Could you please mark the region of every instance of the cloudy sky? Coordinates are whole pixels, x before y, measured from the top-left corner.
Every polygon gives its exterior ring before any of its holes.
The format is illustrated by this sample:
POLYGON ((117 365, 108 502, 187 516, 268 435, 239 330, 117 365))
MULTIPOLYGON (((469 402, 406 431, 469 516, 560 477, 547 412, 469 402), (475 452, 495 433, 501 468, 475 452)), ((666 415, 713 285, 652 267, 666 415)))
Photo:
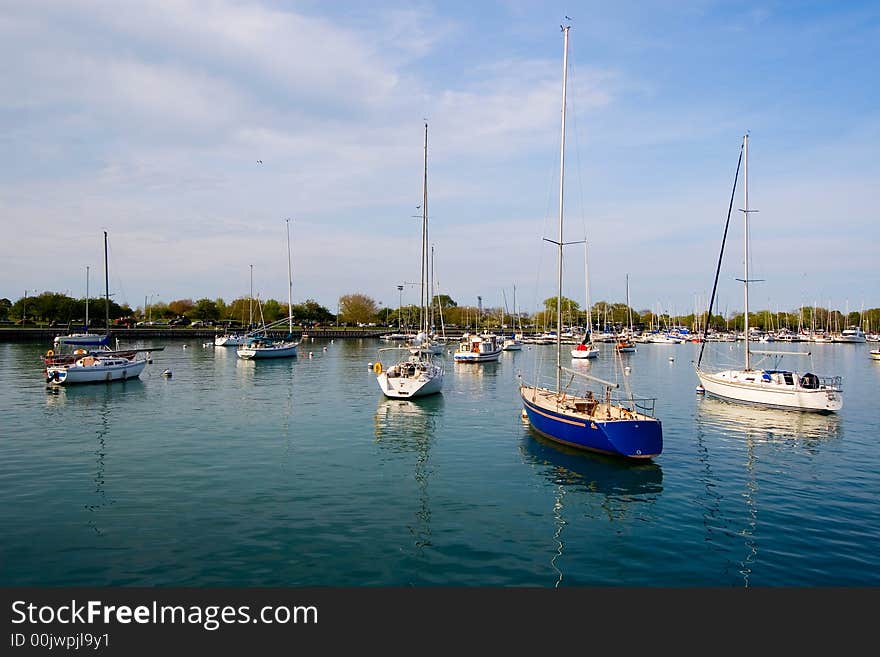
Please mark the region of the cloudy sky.
MULTIPOLYGON (((396 308, 402 283, 404 304, 418 302, 424 123, 428 126, 428 209, 436 289, 463 304, 512 305, 528 310, 555 293, 555 248, 541 240, 557 231, 563 17, 571 16, 565 228, 567 241, 588 238, 591 300, 623 301, 628 274, 632 306, 685 314, 708 302, 743 133, 750 132, 749 189, 753 217, 751 275, 766 280, 752 289, 752 306, 783 310, 816 303, 855 310, 880 306, 878 229, 880 5, 874 2, 519 2, 321 2, 205 0, 148 1, 0 2, 0 189, 0 295, 11 299, 48 290, 83 296, 88 265, 93 294, 103 291, 103 233, 109 231, 111 293, 121 302, 246 296, 252 264, 255 295, 287 299, 286 217, 291 219, 294 303, 312 297, 335 312, 338 296, 358 291, 396 308)), ((720 310, 741 309, 742 217, 735 212, 719 295, 720 310)), ((565 295, 584 302, 584 247, 572 245, 565 250, 565 295)))

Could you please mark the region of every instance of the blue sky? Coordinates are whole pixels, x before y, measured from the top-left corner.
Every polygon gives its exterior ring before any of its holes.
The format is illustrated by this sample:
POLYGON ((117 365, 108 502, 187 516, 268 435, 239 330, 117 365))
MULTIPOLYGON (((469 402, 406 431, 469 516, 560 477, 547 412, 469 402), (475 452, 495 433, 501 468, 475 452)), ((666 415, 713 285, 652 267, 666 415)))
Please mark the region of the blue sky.
MULTIPOLYGON (((49 290, 84 295, 87 264, 93 292, 102 290, 102 230, 110 232, 111 290, 117 300, 140 306, 148 295, 162 300, 247 296, 252 263, 255 294, 285 300, 288 291, 284 217, 292 217, 294 302, 312 297, 335 312, 338 296, 361 291, 388 306, 398 305, 397 285, 405 283, 404 303, 418 301, 419 253, 424 118, 429 124, 428 206, 436 288, 462 304, 511 305, 514 285, 519 307, 529 309, 555 293, 555 253, 542 237, 556 234, 563 16, 571 16, 566 193, 566 240, 588 239, 591 300, 624 300, 627 273, 633 307, 685 314, 707 304, 742 136, 750 131, 750 198, 753 209, 752 254, 752 307, 783 310, 816 303, 855 310, 880 306, 877 259, 880 122, 876 62, 880 60, 880 6, 872 2, 374 2, 234 2, 230 0, 62 3, 5 3, 0 11, 0 139, 5 155, 0 174, 0 297, 49 290)), ((721 311, 741 309, 742 222, 736 213, 718 295, 721 311)), ((567 247, 564 295, 584 302, 583 249, 567 247)))

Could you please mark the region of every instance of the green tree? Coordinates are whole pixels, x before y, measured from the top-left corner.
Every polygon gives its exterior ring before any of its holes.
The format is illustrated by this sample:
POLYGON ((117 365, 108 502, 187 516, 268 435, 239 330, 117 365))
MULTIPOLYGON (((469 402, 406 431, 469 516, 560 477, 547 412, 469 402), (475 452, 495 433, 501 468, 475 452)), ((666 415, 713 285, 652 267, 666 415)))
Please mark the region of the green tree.
POLYGON ((378 310, 376 302, 370 297, 364 294, 358 293, 344 295, 339 298, 340 320, 347 323, 358 324, 371 322, 375 320, 378 310))
POLYGON ((259 309, 257 301, 248 297, 234 299, 226 308, 226 313, 220 316, 230 320, 241 322, 244 326, 250 322, 259 322, 259 309))
MULTIPOLYGON (((579 303, 564 296, 561 297, 563 313, 574 312, 578 312, 580 308, 579 303)), ((544 300, 543 304, 546 311, 555 313, 557 309, 557 297, 553 296, 544 300)))
POLYGON ((299 320, 314 322, 328 322, 334 319, 333 314, 326 308, 313 299, 308 299, 302 303, 293 305, 292 313, 293 317, 299 320))
POLYGON ((7 298, 2 298, 0 301, 0 319, 9 319, 9 315, 12 308, 12 302, 7 298))
MULTIPOLYGON (((272 299, 267 299, 262 306, 262 318, 267 324, 275 322, 286 316, 282 311, 280 303, 276 300, 272 299)), ((259 323, 259 310, 255 305, 255 321, 259 323)))
POLYGON ((215 302, 206 298, 196 301, 191 313, 195 318, 204 321, 216 321, 220 316, 215 302))
POLYGON ((222 297, 218 297, 214 302, 218 312, 218 319, 223 319, 228 317, 228 309, 226 304, 222 297))
POLYGON ((444 309, 457 307, 458 303, 449 296, 445 294, 435 295, 432 300, 432 304, 435 308, 437 307, 441 307, 444 309))
POLYGON ((397 309, 393 308, 383 307, 377 311, 377 320, 380 324, 387 325, 392 325, 396 323, 397 315, 397 309))

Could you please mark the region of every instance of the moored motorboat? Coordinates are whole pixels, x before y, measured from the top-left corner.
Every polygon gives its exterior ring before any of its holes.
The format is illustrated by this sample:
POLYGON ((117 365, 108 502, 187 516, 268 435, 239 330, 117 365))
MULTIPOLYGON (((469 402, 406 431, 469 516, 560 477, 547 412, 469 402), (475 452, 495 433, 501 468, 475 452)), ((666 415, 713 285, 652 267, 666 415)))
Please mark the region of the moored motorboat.
POLYGON ((503 346, 495 334, 485 333, 481 334, 466 334, 461 341, 457 350, 453 356, 455 362, 462 363, 480 363, 497 361, 503 350, 503 346))

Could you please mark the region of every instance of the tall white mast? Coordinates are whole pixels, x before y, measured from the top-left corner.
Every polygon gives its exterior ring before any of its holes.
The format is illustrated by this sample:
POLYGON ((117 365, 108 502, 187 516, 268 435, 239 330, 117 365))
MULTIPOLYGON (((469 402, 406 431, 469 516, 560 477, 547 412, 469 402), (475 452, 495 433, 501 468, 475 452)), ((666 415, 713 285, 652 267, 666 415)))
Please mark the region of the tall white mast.
POLYGON ((744 316, 745 346, 745 371, 750 370, 749 320, 749 292, 748 288, 749 284, 749 211, 748 188, 748 133, 744 137, 744 207, 743 211, 744 215, 744 304, 745 311, 744 316))
POLYGON ((423 211, 422 234, 421 281, 421 291, 420 295, 421 307, 421 325, 426 337, 428 333, 428 326, 427 305, 426 300, 427 290, 425 282, 428 275, 426 261, 427 263, 427 171, 428 125, 425 121, 424 167, 423 184, 423 196, 422 207, 423 211))
POLYGON ((626 297, 627 311, 629 327, 629 337, 631 340, 633 331, 632 322, 632 316, 630 304, 629 294, 628 273, 626 275, 626 297))
POLYGON ((292 310, 292 275, 291 262, 290 239, 290 232, 289 228, 290 218, 285 219, 286 224, 287 236, 288 262, 288 305, 289 327, 289 332, 291 335, 293 331, 292 310))
POLYGON ((105 335, 109 337, 110 332, 109 315, 109 282, 108 259, 107 232, 104 230, 104 260, 105 282, 105 335))
POLYGON ((89 324, 89 267, 87 264, 86 269, 87 274, 86 281, 86 291, 85 314, 85 331, 88 332, 89 324))
POLYGON ((559 205, 557 271, 558 277, 557 310, 557 343, 556 390, 560 390, 561 380, 561 351, 562 313, 563 245, 564 184, 565 139, 566 119, 567 64, 568 54, 568 42, 570 26, 565 24, 562 28, 564 36, 563 76, 562 95, 561 128, 559 205))
POLYGON ((584 244, 585 256, 584 255, 585 271, 585 300, 587 312, 587 322, 586 333, 588 336, 591 332, 591 303, 589 287, 588 258, 588 247, 585 236, 584 244))

